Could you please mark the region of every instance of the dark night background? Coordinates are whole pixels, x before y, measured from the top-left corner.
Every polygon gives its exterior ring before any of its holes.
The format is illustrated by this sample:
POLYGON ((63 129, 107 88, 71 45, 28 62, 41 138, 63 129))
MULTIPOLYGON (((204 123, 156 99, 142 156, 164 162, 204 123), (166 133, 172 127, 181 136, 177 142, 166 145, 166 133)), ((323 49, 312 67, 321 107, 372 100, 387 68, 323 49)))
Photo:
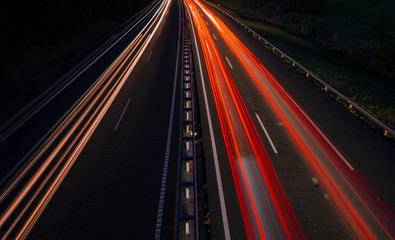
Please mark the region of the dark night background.
POLYGON ((39 0, 35 1, 25 0, 15 0, 13 1, 0 1, 0 72, 1 76, 0 85, 1 92, 0 97, 0 125, 2 124, 47 88, 50 84, 58 79, 66 72, 92 51, 95 46, 106 40, 111 32, 146 6, 150 4, 150 0, 39 0))
POLYGON ((19 53, 38 44, 47 44, 57 39, 75 35, 81 35, 93 24, 99 22, 112 21, 119 22, 131 16, 144 6, 147 0, 55 0, 40 0, 36 1, 22 0, 16 0, 14 1, 2 1, 0 7, 0 21, 2 33, 1 36, 1 50, 3 54, 19 53))

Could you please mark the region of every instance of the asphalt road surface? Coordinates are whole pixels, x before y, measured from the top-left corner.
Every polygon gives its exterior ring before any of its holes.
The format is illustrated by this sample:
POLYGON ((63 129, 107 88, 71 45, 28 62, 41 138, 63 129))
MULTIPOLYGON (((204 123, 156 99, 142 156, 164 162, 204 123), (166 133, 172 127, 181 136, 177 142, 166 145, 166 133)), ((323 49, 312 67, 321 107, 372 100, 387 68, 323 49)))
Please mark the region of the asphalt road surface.
MULTIPOLYGON (((74 162, 50 201, 45 202, 46 206, 33 227, 20 224, 23 228, 31 228, 28 239, 119 239, 131 238, 140 239, 153 238, 157 229, 158 208, 166 152, 169 157, 168 186, 166 200, 171 202, 164 209, 164 213, 171 212, 163 217, 163 236, 173 236, 174 232, 173 226, 175 202, 177 159, 178 155, 179 109, 180 96, 179 85, 178 49, 181 28, 177 27, 181 18, 177 1, 163 1, 155 7, 151 14, 119 43, 98 63, 81 76, 71 89, 64 93, 37 118, 45 119, 45 116, 51 116, 49 125, 53 122, 52 117, 63 115, 63 106, 69 106, 97 79, 104 79, 108 82, 108 86, 103 83, 98 89, 97 99, 91 100, 93 105, 82 106, 80 111, 91 110, 93 117, 96 109, 103 109, 105 115, 100 113, 94 122, 88 118, 83 120, 95 127, 94 134, 85 133, 89 141, 85 141, 83 150, 77 150, 78 160, 74 162), (121 61, 115 60, 118 55, 122 56, 121 61), (118 66, 119 72, 111 69, 118 66), (107 75, 116 77, 106 79, 107 75), (170 126, 173 130, 168 136, 170 126), (125 48, 129 51, 121 53, 125 48), (169 215, 171 220, 166 219, 169 215)), ((21 158, 25 153, 8 142, 2 153, 15 159, 21 158)), ((27 132, 19 131, 28 136, 33 136, 28 140, 33 144, 44 130, 36 131, 32 129, 27 132)), ((79 133, 75 131, 71 137, 79 138, 79 133)), ((65 154, 71 158, 75 152, 65 154)), ((10 159, 8 163, 12 166, 15 162, 10 159)), ((12 232, 8 237, 14 236, 12 232)))
MULTIPOLYGON (((210 74, 205 62, 211 57, 202 58, 205 54, 202 48, 213 40, 223 62, 234 81, 259 134, 287 197, 305 237, 312 239, 348 239, 354 236, 360 237, 365 234, 356 227, 358 220, 349 218, 353 208, 360 203, 353 202, 341 211, 341 199, 352 199, 352 193, 336 194, 347 184, 339 177, 336 169, 344 169, 350 177, 356 179, 351 191, 368 191, 374 189, 371 193, 373 206, 376 197, 387 203, 393 210, 394 195, 392 187, 395 179, 393 164, 395 153, 394 147, 378 136, 300 74, 270 51, 250 33, 216 9, 209 7, 213 14, 199 6, 194 14, 203 20, 195 20, 196 32, 202 31, 205 24, 210 32, 204 32, 205 41, 199 43, 199 36, 196 42, 200 58, 195 53, 195 62, 201 61, 203 70, 196 83, 200 86, 200 98, 202 113, 202 122, 207 168, 209 201, 212 219, 212 234, 214 238, 224 238, 229 230, 231 238, 241 239, 245 238, 245 233, 249 234, 249 230, 243 230, 241 209, 237 207, 237 195, 233 186, 237 183, 231 169, 232 161, 228 156, 221 123, 218 119, 218 109, 211 86, 210 74), (254 62, 242 65, 246 58, 238 58, 242 50, 236 45, 233 49, 228 45, 235 39, 225 40, 231 33, 235 34, 241 41, 257 58, 263 66, 256 67, 265 69, 262 75, 267 75, 269 80, 274 79, 287 90, 284 99, 293 103, 296 102, 304 116, 317 126, 314 131, 321 133, 338 153, 332 167, 328 165, 316 169, 315 159, 325 159, 329 155, 322 154, 314 142, 305 137, 293 137, 293 133, 304 127, 295 127, 298 121, 292 122, 293 115, 283 110, 277 111, 277 106, 282 106, 283 102, 271 96, 271 92, 260 91, 261 83, 252 81, 253 73, 245 72, 254 62), (219 162, 219 169, 222 186, 218 186, 218 174, 215 169, 215 159, 213 155, 217 155, 219 162), (224 27, 218 24, 217 17, 229 27, 230 32, 226 32, 224 27), (221 190, 222 188, 226 207, 221 209, 221 190), (208 104, 205 104, 204 91, 207 91, 208 104), (339 183, 333 184, 328 179, 338 179, 339 183), (224 222, 223 214, 224 209, 228 217, 224 222), (212 122, 213 134, 210 133, 210 122, 212 122), (369 184, 360 187, 360 182, 369 184), (199 79, 203 75, 203 82, 199 79)), ((391 224, 391 217, 387 220, 383 215, 382 222, 391 224)), ((207 50, 209 56, 215 55, 213 48, 207 50)), ((378 236, 388 237, 384 229, 378 236)), ((298 136, 307 134, 299 132, 298 136)), ((247 224, 243 225, 247 228, 251 227, 247 224)), ((195 69, 200 69, 196 63, 195 69)), ((369 218, 367 215, 360 218, 369 218)), ((374 237, 376 233, 370 232, 374 237)), ((239 201, 241 207, 243 202, 239 201)))
MULTIPOLYGON (((189 21, 192 52, 199 103, 207 182, 208 203, 212 239, 259 239, 264 236, 268 239, 317 239, 384 238, 394 236, 393 219, 395 196, 393 189, 395 183, 394 164, 395 148, 354 117, 350 113, 272 52, 242 27, 210 5, 190 0, 186 1, 157 1, 145 10, 131 25, 113 36, 105 48, 98 50, 95 56, 101 56, 31 118, 1 143, 0 150, 0 169, 2 192, 0 196, 0 235, 5 238, 24 237, 31 239, 151 239, 159 236, 163 239, 174 239, 175 233, 179 156, 182 53, 182 19, 189 21), (161 191, 165 191, 163 206, 159 205, 161 191)), ((179 236, 184 240, 192 236, 179 236)))
MULTIPOLYGON (((180 79, 174 79, 176 68, 178 40, 178 30, 179 13, 176 1, 172 1, 169 10, 128 80, 77 161, 28 237, 34 239, 152 239, 155 232, 156 221, 168 130, 174 82, 180 79)), ((177 147, 177 142, 179 119, 179 111, 175 111, 172 136, 172 149, 170 157, 171 167, 175 167, 178 154, 177 147)), ((175 174, 169 176, 169 184, 174 183, 176 178, 175 174)), ((179 91, 175 91, 176 99, 179 99, 179 91)), ((180 108, 177 100, 175 109, 180 108)))

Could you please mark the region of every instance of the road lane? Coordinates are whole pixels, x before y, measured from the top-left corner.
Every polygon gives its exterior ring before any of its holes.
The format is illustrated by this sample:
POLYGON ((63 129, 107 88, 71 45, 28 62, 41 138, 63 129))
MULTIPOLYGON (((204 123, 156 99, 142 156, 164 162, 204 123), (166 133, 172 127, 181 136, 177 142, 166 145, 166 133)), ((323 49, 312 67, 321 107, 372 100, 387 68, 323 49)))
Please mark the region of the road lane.
MULTIPOLYGON (((194 40, 190 42, 196 51, 195 58, 195 68, 200 70, 195 72, 196 76, 196 83, 198 87, 198 95, 201 111, 201 119, 203 144, 207 179, 207 191, 210 213, 211 236, 215 239, 247 239, 240 207, 234 185, 230 167, 221 132, 217 131, 220 127, 217 111, 210 107, 214 102, 213 94, 208 81, 207 67, 203 60, 201 47, 198 43, 195 29, 191 26, 192 30, 191 38, 194 40)), ((184 7, 188 10, 189 22, 191 14, 187 7, 184 7)))
MULTIPOLYGON (((345 200, 348 201, 353 201, 353 203, 348 203, 347 207, 338 206, 344 204, 341 199, 343 199, 348 198, 343 191, 342 196, 342 197, 335 192, 342 192, 342 190, 337 189, 339 190, 329 190, 329 192, 333 191, 332 192, 331 198, 332 197, 339 200, 333 200, 338 202, 334 204, 337 205, 337 209, 344 218, 348 218, 345 220, 346 224, 345 224, 349 230, 355 234, 360 237, 363 237, 368 235, 381 234, 381 237, 385 237, 387 233, 385 233, 385 230, 382 231, 377 229, 382 228, 381 224, 385 225, 391 222, 392 221, 385 220, 386 215, 381 215, 380 210, 381 212, 380 208, 374 210, 380 217, 378 218, 382 218, 383 222, 379 223, 373 227, 369 227, 369 231, 364 228, 368 225, 366 220, 360 220, 363 218, 362 216, 369 218, 370 214, 371 213, 367 213, 372 210, 365 211, 362 215, 358 215, 354 221, 352 215, 356 213, 355 211, 357 210, 353 207, 358 205, 359 211, 364 208, 363 206, 359 204, 360 199, 358 199, 358 197, 353 200, 345 200), (346 210, 350 212, 341 212, 345 209, 343 208, 350 209, 354 208, 354 210, 346 210), (359 226, 360 224, 361 228, 355 226, 359 226), (377 231, 376 234, 372 232, 377 231), (339 201, 341 202, 343 203, 339 203, 339 201), (343 209, 341 210, 338 209, 343 209), (372 230, 375 229, 374 231, 372 230)), ((370 186, 362 184, 364 185, 362 185, 358 183, 360 181, 361 177, 356 173, 350 173, 349 172, 350 176, 346 176, 345 181, 351 181, 346 179, 348 178, 352 178, 351 182, 354 181, 351 185, 351 189, 346 190, 347 194, 354 192, 357 190, 357 193, 359 190, 359 196, 363 196, 369 192, 369 195, 372 196, 371 199, 365 199, 365 204, 370 201, 370 209, 374 209, 376 204, 374 200, 375 199, 377 195, 373 192, 371 192, 370 186), (352 186, 352 184, 354 184, 354 186, 352 186), (361 190, 358 189, 361 188, 361 190)), ((337 155, 335 158, 339 157, 339 159, 331 160, 333 162, 336 167, 337 161, 339 161, 345 164, 347 168, 353 171, 353 168, 346 158, 342 158, 342 154, 335 148, 333 153, 329 153, 334 155, 333 156, 337 155)), ((322 183, 324 187, 328 190, 327 188, 338 187, 339 186, 331 185, 333 179, 329 181, 325 181, 322 183), (327 187, 330 185, 332 187, 327 187)), ((323 143, 330 145, 323 148, 329 148, 333 149, 334 148, 333 144, 326 139, 324 135, 321 141, 325 142, 323 143)), ((337 170, 330 170, 331 174, 335 174, 339 171, 340 173, 342 170, 341 168, 335 167, 337 170)), ((325 153, 326 156, 322 155, 317 155, 312 158, 317 158, 317 156, 321 156, 317 159, 324 158, 326 159, 327 153, 325 153)), ((282 118, 281 125, 281 126, 288 121, 287 118, 282 118)), ((350 186, 350 182, 346 183, 340 183, 343 187, 344 188, 346 186, 350 186)), ((372 218, 367 222, 372 222, 377 220, 375 216, 374 217, 374 213, 372 218)), ((250 65, 245 65, 244 68, 247 69, 251 68, 251 63, 248 64, 250 65)), ((268 75, 267 71, 262 73, 259 73, 263 76, 268 75)), ((339 179, 344 179, 344 174, 343 177, 337 177, 337 181, 343 181, 339 179)), ((277 104, 281 103, 283 100, 280 101, 278 100, 273 101, 277 104)), ((229 56, 227 51, 222 55, 227 56, 229 56)), ((386 207, 387 206, 383 205, 383 211, 386 211, 386 207)), ((314 146, 311 144, 317 144, 311 142, 307 145, 312 146, 314 146)), ((390 230, 392 228, 387 226, 383 228, 385 229, 386 228, 390 230)), ((232 50, 233 54, 237 55, 237 52, 235 52, 235 50, 232 50)), ((217 29, 219 29, 223 30, 225 28, 222 26, 217 29)), ((321 132, 321 130, 316 128, 317 133, 321 132)), ((256 67, 258 68, 257 69, 264 67, 261 65, 256 67)), ((298 144, 302 142, 299 139, 296 143, 298 144)), ((324 176, 320 176, 321 181, 325 177, 324 176)), ((308 142, 309 141, 305 139, 302 143, 308 142)), ((321 154, 316 151, 313 155, 316 154, 321 154)), ((232 34, 226 34, 226 36, 230 36, 232 34)), ((304 115, 304 117, 308 119, 308 116, 304 115)), ((323 168, 327 168, 330 167, 328 165, 323 168)), ((299 108, 298 112, 299 111, 304 111, 299 108)), ((243 87, 239 85, 239 88, 243 88, 243 87)), ((313 123, 312 124, 313 128, 315 128, 313 123)), ((220 34, 214 33, 218 36, 220 34)), ((328 168, 327 170, 325 170, 325 171, 329 172, 328 168)), ((362 213, 358 212, 357 215, 362 213)), ((333 231, 332 229, 332 233, 338 230, 333 231)), ((209 24, 211 25, 215 25, 215 23, 213 24, 209 24)), ((304 148, 309 151, 308 148, 304 148)), ((314 232, 318 232, 315 229, 314 232)), ((251 103, 249 99, 247 100, 251 103)), ((226 57, 227 62, 228 58, 226 57)), ((241 50, 237 50, 236 51, 240 51, 241 50)), ((288 117, 290 116, 288 113, 288 117)), ((293 100, 290 101, 293 102, 293 100)), ((308 217, 310 217, 309 214, 308 217)), ((211 31, 214 32, 216 31, 211 31)), ((234 62, 233 60, 232 63, 234 62)), ((269 76, 270 78, 270 73, 269 76)), ((259 89, 259 84, 258 87, 259 89)), ((294 122, 293 125, 295 124, 294 122)), ((295 128, 298 129, 300 128, 295 128)), ((318 174, 317 172, 315 173, 318 174)), ((321 229, 323 228, 322 226, 321 229)))
MULTIPOLYGON (((170 27, 178 23, 178 9, 174 0, 170 11, 165 21, 165 25, 161 26, 162 33, 159 39, 155 39, 149 46, 155 46, 155 54, 152 54, 149 64, 142 63, 138 64, 116 101, 113 110, 108 113, 63 184, 32 232, 31 238, 37 237, 47 239, 59 238, 63 239, 78 238, 126 238, 132 236, 139 239, 154 236, 157 206, 159 199, 160 182, 163 164, 173 86, 177 41, 177 30, 170 27), (116 118, 111 116, 119 116, 122 108, 129 96, 133 96, 133 101, 126 112, 117 132, 113 133, 113 128, 106 125, 114 126, 116 118), (153 67, 157 71, 150 71, 153 67), (75 193, 70 196, 70 192, 75 193)), ((149 48, 145 54, 148 56, 149 48)))
POLYGON ((14 173, 39 146, 45 139, 55 128, 66 115, 66 113, 86 91, 90 88, 103 72, 121 53, 136 36, 152 17, 160 4, 153 4, 153 7, 145 12, 136 20, 124 29, 120 29, 116 36, 111 37, 106 47, 95 53, 97 58, 84 64, 81 71, 78 70, 71 75, 70 79, 66 79, 59 87, 55 89, 55 94, 51 94, 42 101, 49 101, 43 107, 41 103, 33 108, 34 114, 20 127, 15 130, 13 134, 4 139, 2 139, 10 133, 9 129, 5 129, 1 136, 0 149, 0 159, 6 159, 7 161, 0 161, 0 184, 4 184, 10 174, 14 173))
MULTIPOLYGON (((230 75, 225 66, 225 63, 220 56, 208 29, 209 24, 200 17, 196 8, 198 4, 192 1, 186 1, 191 13, 205 61, 218 115, 226 150, 234 179, 236 189, 248 237, 252 239, 273 238, 303 238, 300 229, 276 176, 268 159, 267 154, 260 140, 257 135, 257 131, 234 84, 230 75)), ((227 57, 225 57, 230 67, 233 68, 227 57)))
POLYGON ((390 205, 392 209, 395 209, 395 193, 391 187, 395 184, 394 169, 393 170, 395 150, 394 146, 386 141, 375 133, 352 115, 340 105, 336 103, 302 75, 295 74, 295 70, 289 64, 284 64, 283 60, 264 47, 263 43, 259 41, 238 24, 214 8, 208 5, 209 8, 226 24, 269 70, 276 78, 289 92, 316 123, 324 130, 328 136, 344 153, 360 171, 385 201, 390 205))
MULTIPOLYGON (((217 237, 221 236, 223 238, 227 239, 231 239, 228 220, 228 216, 227 212, 221 175, 221 171, 219 166, 219 162, 218 155, 213 127, 212 120, 210 112, 210 108, 208 102, 207 92, 204 79, 205 77, 203 73, 202 66, 203 64, 201 60, 196 37, 195 28, 191 27, 193 35, 193 45, 195 45, 197 62, 199 71, 195 73, 197 77, 200 81, 197 80, 197 86, 201 86, 203 94, 199 94, 199 97, 204 99, 204 103, 203 107, 205 110, 203 114, 206 114, 207 118, 203 118, 204 120, 207 119, 207 123, 209 131, 210 141, 211 146, 210 147, 212 151, 212 155, 214 165, 215 179, 216 182, 213 183, 213 186, 217 186, 219 202, 217 202, 219 206, 218 211, 222 217, 218 221, 214 221, 216 227, 214 227, 214 234, 217 228, 217 237), (223 229, 223 235, 221 234, 222 232, 220 229, 223 229), (220 225, 222 222, 222 226, 220 225)), ((188 13, 187 15, 190 16, 190 11, 186 8, 185 8, 188 13)), ((217 212, 215 210, 217 206, 215 206, 213 212, 217 212)), ((209 142, 205 140, 204 143, 209 142)))
MULTIPOLYGON (((295 212, 297 218, 301 225, 303 231, 307 238, 333 239, 335 235, 337 239, 349 239, 350 237, 345 229, 338 216, 334 213, 335 209, 328 204, 328 200, 324 199, 321 189, 317 189, 311 182, 311 177, 314 176, 304 163, 302 157, 292 141, 290 141, 284 128, 284 125, 280 119, 272 113, 272 110, 262 97, 260 93, 251 81, 249 77, 238 64, 231 72, 235 78, 235 82, 239 89, 246 104, 249 108, 250 115, 254 117, 257 112, 262 117, 262 120, 269 130, 271 137, 276 144, 279 154, 269 152, 270 159, 275 167, 288 197, 295 212), (325 221, 322 221, 322 216, 325 216, 325 221)), ((229 49, 219 47, 225 56, 231 56, 232 62, 237 62, 237 59, 229 49)), ((261 131, 261 138, 267 148, 271 148, 271 144, 267 139, 263 131, 261 131)), ((226 46, 226 42, 220 42, 218 46, 226 46)), ((259 121, 254 121, 256 126, 260 126, 259 121)))
MULTIPOLYGON (((393 228, 393 213, 388 207, 371 188, 365 181, 348 161, 344 155, 337 149, 303 110, 278 83, 274 83, 280 87, 279 90, 285 92, 284 97, 289 99, 290 104, 294 105, 299 113, 306 121, 310 128, 314 129, 317 139, 314 143, 309 143, 309 138, 301 137, 302 141, 297 141, 309 149, 304 150, 305 155, 310 155, 309 163, 313 169, 319 176, 321 183, 327 190, 334 202, 334 204, 348 226, 351 232, 360 238, 387 238, 394 235, 393 228), (319 151, 315 144, 324 144, 319 151), (328 151, 325 156, 319 153, 321 151, 328 151)), ((263 69, 262 76, 269 75, 267 76, 272 79, 267 82, 276 81, 272 75, 260 64, 263 69)), ((298 135, 302 137, 304 133, 299 131, 298 135)), ((303 129, 302 125, 294 129, 303 129)), ((291 116, 287 115, 286 122, 291 116)), ((275 101, 278 106, 280 101, 275 101)), ((226 29, 222 26, 221 30, 226 29)), ((226 36, 230 36, 229 32, 226 36)), ((251 68, 251 64, 247 67, 251 68)))
MULTIPOLYGON (((150 64, 138 63, 133 70, 122 77, 125 81, 123 86, 119 85, 120 91, 117 95, 107 113, 83 151, 73 167, 67 176, 52 200, 35 227, 29 237, 43 239, 97 238, 105 236, 121 237, 130 236, 130 231, 134 229, 136 236, 153 236, 155 227, 157 206, 159 201, 160 174, 163 168, 164 154, 166 139, 166 129, 169 123, 170 108, 173 90, 174 77, 176 69, 174 60, 177 59, 177 36, 178 29, 172 29, 172 25, 178 23, 178 7, 176 1, 172 2, 169 12, 164 13, 164 20, 158 29, 167 33, 158 38, 153 38, 143 56, 148 57, 148 53, 155 45, 155 53, 151 57, 150 64), (126 109, 127 104, 132 96, 133 100, 126 109), (119 128, 114 132, 114 126, 119 128), (156 71, 149 71, 155 67, 156 71), (147 219, 146 223, 140 219, 147 219)), ((177 147, 169 152, 171 159, 177 159, 177 147)), ((174 211, 172 204, 167 204, 165 212, 174 211)), ((166 230, 171 229, 172 222, 168 220, 168 224, 163 226, 166 230)), ((175 176, 169 179, 170 186, 175 186, 175 176)), ((178 126, 178 113, 176 110, 174 125, 178 126)), ((168 195, 172 200, 174 192, 171 187, 168 195)), ((174 133, 171 137, 176 142, 178 129, 174 133)), ((169 165, 175 169, 178 164, 173 161, 169 165)), ((177 109, 179 96, 177 95, 175 108, 177 109)), ((172 214, 166 214, 165 218, 173 218, 172 214)), ((148 39, 154 35, 146 34, 148 39)), ((166 234, 172 234, 172 231, 166 231, 166 234)))

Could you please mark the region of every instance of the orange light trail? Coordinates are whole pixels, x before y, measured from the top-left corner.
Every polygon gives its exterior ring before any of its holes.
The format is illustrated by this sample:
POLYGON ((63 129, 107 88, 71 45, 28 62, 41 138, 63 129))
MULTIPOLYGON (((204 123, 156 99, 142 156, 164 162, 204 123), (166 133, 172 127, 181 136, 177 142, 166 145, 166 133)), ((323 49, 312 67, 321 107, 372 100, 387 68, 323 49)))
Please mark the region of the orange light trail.
POLYGON ((247 234, 249 239, 271 239, 276 238, 305 239, 279 181, 256 129, 233 80, 213 41, 205 22, 198 12, 196 5, 190 0, 185 1, 190 11, 202 49, 212 90, 222 132, 234 180, 247 234))
POLYGON ((162 21, 170 5, 170 0, 162 2, 147 24, 135 38, 107 69, 66 116, 37 151, 29 162, 9 184, 7 188, 0 194, 0 203, 20 184, 20 189, 5 210, 0 216, 0 235, 2 239, 25 239, 69 171, 103 118, 106 113, 128 79, 162 21), (33 166, 39 159, 43 159, 36 171, 31 174, 28 178, 26 176, 33 166), (23 182, 24 176, 28 179, 23 182))
POLYGON ((330 195, 333 204, 353 236, 359 239, 370 239, 387 238, 394 239, 394 224, 395 214, 380 198, 352 166, 344 156, 325 135, 319 127, 315 124, 278 81, 249 50, 218 17, 202 4, 195 0, 195 2, 209 18, 223 39, 244 68, 278 117, 283 123, 289 135, 304 157, 311 168, 317 175, 321 183, 330 195))

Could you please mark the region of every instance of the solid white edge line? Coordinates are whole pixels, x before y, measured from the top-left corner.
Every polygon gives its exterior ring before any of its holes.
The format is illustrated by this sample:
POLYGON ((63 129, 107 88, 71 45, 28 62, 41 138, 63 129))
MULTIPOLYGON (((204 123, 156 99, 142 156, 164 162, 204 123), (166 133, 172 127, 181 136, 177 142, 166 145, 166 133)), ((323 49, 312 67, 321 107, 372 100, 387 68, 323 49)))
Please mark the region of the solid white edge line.
POLYGON ((227 57, 226 55, 225 57, 228 63, 231 68, 232 70, 233 68, 233 67, 230 62, 228 58, 227 57))
POLYGON ((266 129, 261 120, 258 114, 256 113, 255 112, 256 117, 258 120, 258 121, 266 136, 275 154, 278 154, 278 152, 273 142, 272 141, 272 140, 266 129))
MULTIPOLYGON (((194 38, 195 45, 198 61, 201 78, 204 99, 209 128, 210 135, 212 147, 214 162, 216 174, 216 178, 218 187, 218 191, 221 209, 225 238, 227 240, 231 239, 228 220, 227 216, 226 207, 223 189, 221 176, 219 164, 217 151, 215 141, 214 133, 212 123, 209 106, 208 102, 207 95, 203 74, 198 46, 196 38, 195 30, 193 26, 191 26, 194 38)), ((188 7, 186 7, 191 20, 191 14, 188 7)))
POLYGON ((168 133, 166 147, 164 164, 163 171, 161 186, 160 196, 159 200, 157 217, 155 231, 155 240, 160 240, 160 236, 162 223, 162 219, 164 203, 164 199, 166 187, 167 179, 168 164, 170 156, 171 137, 172 131, 174 112, 175 98, 177 82, 177 77, 179 61, 179 56, 181 32, 181 8, 179 5, 179 27, 178 40, 176 60, 176 64, 174 76, 173 90, 172 95, 172 100, 169 120, 168 133))
POLYGON ((124 108, 122 113, 121 114, 119 119, 114 129, 114 131, 118 131, 117 130, 122 119, 131 100, 131 98, 129 98, 124 108))

